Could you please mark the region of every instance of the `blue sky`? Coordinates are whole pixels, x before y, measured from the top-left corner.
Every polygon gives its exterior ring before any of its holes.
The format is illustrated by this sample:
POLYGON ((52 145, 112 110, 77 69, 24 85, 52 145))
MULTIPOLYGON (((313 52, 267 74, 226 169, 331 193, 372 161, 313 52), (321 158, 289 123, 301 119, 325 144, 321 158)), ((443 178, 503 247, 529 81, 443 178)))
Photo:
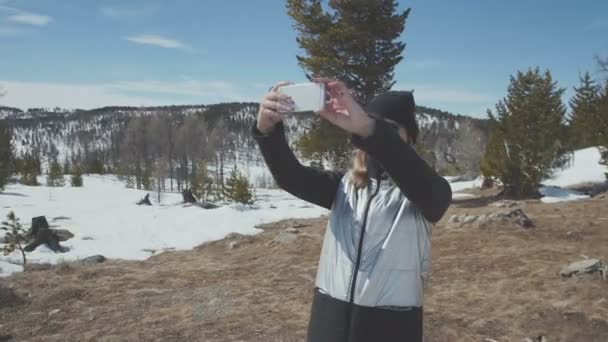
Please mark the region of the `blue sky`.
MULTIPOLYGON (((304 81, 304 75, 294 58, 299 52, 291 20, 285 13, 284 0, 233 1, 213 0, 179 0, 169 1, 147 0, 0 0, 0 85, 7 91, 0 104, 21 107, 43 107, 91 108, 106 105, 149 105, 213 103, 228 101, 258 100, 272 83, 279 80, 304 81)), ((486 117, 485 111, 505 95, 509 75, 532 66, 550 69, 561 87, 567 88, 565 100, 570 96, 580 73, 588 70, 599 77, 593 58, 596 54, 608 55, 608 1, 457 1, 415 0, 399 2, 401 8, 413 8, 401 39, 407 43, 403 61, 396 69, 396 89, 414 89, 418 104, 478 117, 486 117)))

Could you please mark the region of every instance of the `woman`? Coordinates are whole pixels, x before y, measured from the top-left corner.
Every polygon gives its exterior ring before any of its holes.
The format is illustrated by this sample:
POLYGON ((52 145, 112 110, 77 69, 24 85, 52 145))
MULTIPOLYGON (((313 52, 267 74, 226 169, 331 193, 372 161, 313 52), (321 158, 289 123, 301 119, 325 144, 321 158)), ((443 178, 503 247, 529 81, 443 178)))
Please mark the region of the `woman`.
POLYGON ((352 170, 346 173, 319 170, 301 165, 287 144, 282 121, 293 109, 291 100, 276 90, 287 82, 278 83, 262 100, 253 133, 267 164, 279 187, 302 199, 331 210, 320 259, 308 332, 308 341, 316 342, 409 341, 422 341, 423 319, 422 310, 423 277, 430 267, 430 229, 444 214, 451 202, 451 189, 449 183, 441 177, 418 156, 413 147, 418 134, 418 127, 415 120, 413 95, 409 92, 391 92, 377 96, 364 109, 356 101, 342 82, 326 79, 314 79, 325 84, 330 99, 320 115, 336 126, 352 134, 352 143, 357 149, 352 170))

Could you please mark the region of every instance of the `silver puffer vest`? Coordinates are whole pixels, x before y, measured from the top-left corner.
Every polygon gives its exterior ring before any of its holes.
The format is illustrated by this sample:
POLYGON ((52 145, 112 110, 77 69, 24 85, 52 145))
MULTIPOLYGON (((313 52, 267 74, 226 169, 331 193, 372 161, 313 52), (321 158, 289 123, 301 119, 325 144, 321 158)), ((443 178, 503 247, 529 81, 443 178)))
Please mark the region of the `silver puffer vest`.
POLYGON ((343 177, 336 194, 327 227, 316 280, 316 285, 320 291, 336 299, 352 302, 359 305, 374 307, 421 307, 423 300, 423 279, 430 270, 430 238, 432 225, 403 194, 390 178, 382 179, 371 179, 366 187, 357 189, 350 179, 350 172, 343 177))

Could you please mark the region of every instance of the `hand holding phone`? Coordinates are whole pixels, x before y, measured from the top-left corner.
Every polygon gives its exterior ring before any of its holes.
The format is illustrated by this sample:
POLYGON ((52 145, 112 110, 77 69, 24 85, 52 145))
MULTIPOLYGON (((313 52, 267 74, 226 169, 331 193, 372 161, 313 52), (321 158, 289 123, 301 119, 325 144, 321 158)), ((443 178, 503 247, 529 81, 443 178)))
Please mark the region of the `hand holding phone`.
POLYGON ((289 96, 294 101, 294 112, 304 112, 308 111, 319 112, 324 108, 325 102, 325 85, 322 83, 300 83, 298 84, 293 84, 281 86, 277 90, 278 92, 289 96))

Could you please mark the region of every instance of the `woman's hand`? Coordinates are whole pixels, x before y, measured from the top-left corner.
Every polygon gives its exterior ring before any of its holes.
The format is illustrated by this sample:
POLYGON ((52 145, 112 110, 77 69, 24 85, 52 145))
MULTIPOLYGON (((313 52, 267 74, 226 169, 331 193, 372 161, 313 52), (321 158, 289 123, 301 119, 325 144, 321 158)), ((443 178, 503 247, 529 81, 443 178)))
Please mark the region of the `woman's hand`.
POLYGON ((320 115, 335 125, 349 132, 363 137, 367 137, 372 134, 374 128, 375 122, 356 101, 346 86, 343 82, 325 78, 314 78, 313 81, 317 83, 324 83, 330 99, 326 102, 324 109, 319 112, 320 115))
POLYGON ((269 133, 273 130, 277 123, 281 122, 287 114, 288 114, 294 111, 293 102, 290 97, 277 91, 279 87, 290 84, 289 82, 283 81, 278 83, 272 88, 270 92, 266 94, 260 102, 260 104, 257 121, 257 128, 261 133, 265 134, 269 133))

